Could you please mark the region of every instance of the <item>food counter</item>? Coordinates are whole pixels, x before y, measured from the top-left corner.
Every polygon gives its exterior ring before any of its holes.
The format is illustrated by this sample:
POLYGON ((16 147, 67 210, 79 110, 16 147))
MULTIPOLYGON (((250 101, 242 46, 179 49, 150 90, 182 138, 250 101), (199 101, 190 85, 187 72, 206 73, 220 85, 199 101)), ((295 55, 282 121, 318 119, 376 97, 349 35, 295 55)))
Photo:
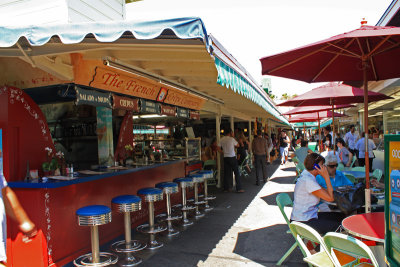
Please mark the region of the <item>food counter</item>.
MULTIPOLYGON (((80 255, 90 251, 90 232, 88 227, 78 226, 75 211, 83 206, 96 204, 110 206, 111 199, 116 196, 126 194, 135 194, 142 187, 153 187, 158 182, 171 181, 175 178, 185 176, 188 169, 202 167, 198 162, 188 163, 184 160, 178 160, 122 170, 101 170, 102 173, 93 175, 80 175, 71 180, 61 181, 55 181, 51 179, 44 183, 40 183, 35 180, 31 182, 10 182, 9 186, 13 188, 28 214, 38 227, 39 234, 31 244, 25 244, 16 236, 19 232, 14 223, 10 221, 8 229, 8 247, 9 259, 27 266, 46 266, 54 263, 58 266, 62 266, 80 255), (17 255, 23 255, 26 246, 30 246, 30 250, 33 255, 22 258, 17 255)), ((99 228, 100 244, 103 244, 123 234, 123 215, 113 212, 112 222, 99 228)), ((148 219, 146 203, 142 201, 142 210, 131 215, 134 228, 148 219)), ((156 214, 165 210, 165 203, 162 201, 155 204, 156 214)), ((174 194, 171 201, 177 204, 180 200, 180 194, 174 194)))

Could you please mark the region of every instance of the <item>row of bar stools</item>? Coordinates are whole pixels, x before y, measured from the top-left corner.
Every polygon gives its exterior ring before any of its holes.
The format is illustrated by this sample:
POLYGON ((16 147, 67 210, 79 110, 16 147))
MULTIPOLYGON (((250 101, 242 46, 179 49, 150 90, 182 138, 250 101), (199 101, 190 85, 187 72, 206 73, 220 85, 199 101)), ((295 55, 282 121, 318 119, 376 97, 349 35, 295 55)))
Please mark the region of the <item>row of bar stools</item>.
POLYGON ((156 187, 162 189, 166 197, 167 217, 166 219, 167 223, 168 236, 173 236, 179 233, 179 231, 172 227, 172 221, 179 219, 179 217, 175 216, 176 217, 172 217, 172 212, 171 205, 170 194, 179 193, 178 184, 174 182, 163 182, 161 183, 156 184, 156 187))
POLYGON ((141 208, 141 198, 137 196, 133 195, 122 195, 112 199, 111 201, 113 210, 124 214, 124 222, 125 236, 125 240, 120 241, 116 242, 111 245, 112 250, 117 252, 126 254, 126 258, 118 261, 118 266, 134 266, 142 262, 142 259, 134 257, 133 253, 144 249, 147 246, 142 244, 136 240, 132 240, 131 231, 131 212, 139 211, 141 208))
POLYGON ((199 174, 202 174, 204 178, 204 191, 205 211, 209 211, 213 209, 213 208, 209 206, 208 201, 213 200, 215 200, 216 197, 214 196, 208 195, 208 180, 213 178, 214 176, 213 171, 211 170, 203 170, 199 171, 199 174))
POLYGON ((163 200, 163 190, 156 188, 143 188, 138 191, 138 195, 142 195, 148 204, 149 219, 149 223, 138 226, 137 230, 143 233, 149 234, 149 241, 147 245, 147 249, 154 249, 162 247, 163 243, 156 240, 155 238, 155 234, 165 231, 168 228, 163 225, 154 223, 154 202, 163 200))
POLYGON ((78 221, 78 225, 83 226, 90 226, 91 232, 91 246, 92 252, 81 256, 74 260, 74 265, 79 267, 88 266, 94 266, 98 267, 103 266, 114 264, 118 261, 118 256, 114 254, 105 252, 100 252, 99 245, 99 241, 98 226, 106 224, 111 222, 111 210, 109 207, 101 205, 93 205, 89 206, 83 207, 77 210, 76 213, 78 221))
POLYGON ((204 182, 204 178, 202 174, 197 173, 190 176, 193 180, 195 200, 194 204, 195 206, 196 211, 195 212, 195 216, 196 218, 200 218, 204 216, 205 214, 200 212, 199 207, 201 205, 205 204, 205 202, 203 201, 199 201, 198 186, 199 184, 204 182))
POLYGON ((193 186, 193 179, 190 177, 184 177, 182 178, 178 178, 174 179, 174 182, 178 183, 181 188, 182 196, 182 209, 181 207, 182 215, 182 225, 184 226, 188 226, 193 224, 193 222, 188 219, 187 216, 187 212, 188 212, 195 209, 194 207, 190 206, 187 205, 186 192, 186 188, 192 188, 193 186))

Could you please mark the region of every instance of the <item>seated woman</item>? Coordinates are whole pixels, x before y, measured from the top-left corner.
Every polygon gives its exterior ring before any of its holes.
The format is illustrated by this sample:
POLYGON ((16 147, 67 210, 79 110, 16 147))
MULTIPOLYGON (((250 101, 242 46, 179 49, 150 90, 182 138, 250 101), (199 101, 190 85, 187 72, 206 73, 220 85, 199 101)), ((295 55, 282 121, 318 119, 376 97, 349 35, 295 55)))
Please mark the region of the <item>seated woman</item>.
POLYGON ((291 218, 292 221, 298 221, 306 224, 312 227, 322 235, 330 231, 335 231, 341 224, 341 222, 344 217, 341 213, 329 212, 318 212, 318 205, 321 199, 330 202, 334 201, 333 193, 333 189, 326 166, 324 165, 325 159, 317 153, 312 153, 307 155, 304 161, 305 169, 301 174, 296 184, 294 192, 294 203, 291 218), (316 175, 321 175, 325 180, 327 190, 319 185, 316 179, 316 175))
POLYGON ((338 153, 340 161, 344 166, 349 167, 350 167, 352 162, 353 156, 353 154, 347 149, 345 141, 341 138, 340 137, 337 141, 338 153))

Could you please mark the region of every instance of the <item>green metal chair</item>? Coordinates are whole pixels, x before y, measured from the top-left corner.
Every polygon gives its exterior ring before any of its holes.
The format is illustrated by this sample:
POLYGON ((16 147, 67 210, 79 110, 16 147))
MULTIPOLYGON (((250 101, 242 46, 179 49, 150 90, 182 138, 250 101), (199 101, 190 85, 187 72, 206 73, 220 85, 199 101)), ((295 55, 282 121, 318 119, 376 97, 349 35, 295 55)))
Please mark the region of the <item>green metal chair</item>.
POLYGON ((327 267, 331 267, 329 266, 335 267, 334 260, 328 250, 323 239, 316 230, 309 226, 300 222, 292 222, 289 226, 292 232, 296 237, 297 242, 301 248, 305 251, 306 255, 304 258, 304 261, 314 266, 327 267), (310 250, 308 249, 304 239, 316 243, 320 244, 320 251, 316 253, 312 254, 310 250))
MULTIPOLYGON (((289 195, 286 193, 279 193, 276 198, 276 201, 279 208, 288 226, 290 225, 290 221, 286 214, 284 210, 285 207, 291 207, 293 206, 293 202, 289 195)), ((291 247, 281 258, 277 263, 276 265, 282 265, 282 264, 286 259, 294 250, 299 244, 297 243, 296 236, 291 232, 290 227, 287 233, 291 233, 295 239, 296 240, 294 244, 291 247)), ((300 246, 300 248, 303 254, 303 256, 306 256, 306 254, 300 246)))
POLYGON ((356 160, 357 159, 355 155, 353 155, 352 161, 350 166, 349 167, 349 168, 353 168, 354 165, 356 160))
POLYGON ((341 171, 345 170, 345 166, 341 163, 339 163, 337 169, 337 170, 341 171))
POLYGON ((375 169, 372 174, 371 176, 377 179, 377 181, 381 181, 379 180, 381 179, 383 174, 382 172, 383 171, 379 169, 375 169))
POLYGON ((353 183, 357 182, 356 181, 356 179, 354 175, 346 173, 343 174, 347 177, 345 178, 347 178, 353 183))
POLYGON ((365 171, 365 166, 362 167, 358 166, 360 167, 355 167, 351 168, 351 171, 365 171))
POLYGON ((361 264, 358 259, 369 259, 372 264, 364 265, 362 266, 373 266, 378 267, 379 265, 373 253, 369 247, 361 241, 350 236, 341 233, 329 232, 324 237, 324 241, 327 248, 333 259, 336 266, 358 266, 361 264), (355 260, 347 263, 340 263, 337 253, 335 250, 355 258, 355 260))
POLYGON ((292 161, 296 164, 300 163, 299 162, 299 158, 298 160, 297 156, 294 156, 292 159, 292 161))
POLYGON ((299 178, 300 174, 304 171, 305 167, 303 163, 299 162, 295 167, 296 167, 296 170, 297 174, 293 181, 293 183, 296 183, 298 178, 299 178))

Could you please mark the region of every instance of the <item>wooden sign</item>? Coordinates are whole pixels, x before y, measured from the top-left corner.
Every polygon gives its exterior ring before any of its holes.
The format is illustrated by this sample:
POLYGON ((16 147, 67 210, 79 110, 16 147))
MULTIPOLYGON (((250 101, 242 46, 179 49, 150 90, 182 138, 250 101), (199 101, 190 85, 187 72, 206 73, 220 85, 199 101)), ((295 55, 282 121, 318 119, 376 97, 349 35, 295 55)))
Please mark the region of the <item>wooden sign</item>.
POLYGON ((139 112, 139 100, 125 97, 123 97, 113 94, 113 109, 119 109, 128 110, 136 112, 139 112))
POLYGON ((141 99, 140 102, 140 112, 145 113, 161 114, 160 113, 160 104, 155 102, 141 99))
POLYGON ((187 109, 182 108, 178 107, 177 108, 177 117, 184 118, 189 118, 189 110, 187 109))
POLYGON ((161 105, 161 114, 164 115, 171 116, 175 117, 176 115, 176 107, 165 105, 161 105))
POLYGON ((190 111, 190 119, 199 120, 200 120, 200 112, 198 111, 190 111))
POLYGON ((110 108, 112 107, 111 102, 111 94, 109 93, 103 93, 92 90, 88 90, 80 88, 76 86, 75 88, 76 92, 76 105, 83 105, 81 104, 91 105, 99 107, 106 107, 110 108))

